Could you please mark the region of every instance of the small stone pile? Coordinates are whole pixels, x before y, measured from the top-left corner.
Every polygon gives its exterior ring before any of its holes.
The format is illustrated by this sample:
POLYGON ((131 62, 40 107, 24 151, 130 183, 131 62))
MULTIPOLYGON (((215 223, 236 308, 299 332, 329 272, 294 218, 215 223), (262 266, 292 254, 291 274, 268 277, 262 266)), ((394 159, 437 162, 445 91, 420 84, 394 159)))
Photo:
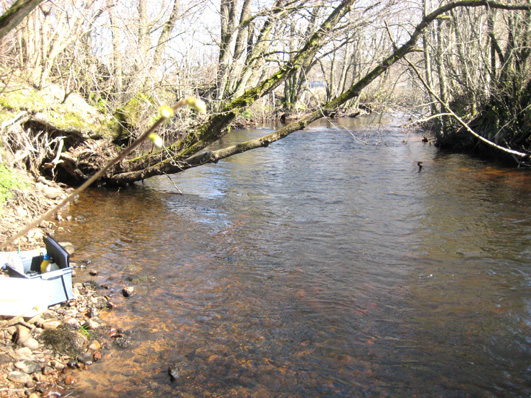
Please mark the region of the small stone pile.
POLYGON ((67 396, 67 386, 75 384, 77 372, 86 369, 94 362, 102 359, 102 350, 109 347, 110 342, 119 335, 123 340, 123 334, 109 328, 99 317, 100 311, 113 307, 106 296, 96 295, 96 285, 92 282, 74 283, 73 291, 76 298, 65 303, 56 305, 28 320, 18 317, 10 319, 0 318, 0 398, 8 398, 29 397, 34 398, 67 396))

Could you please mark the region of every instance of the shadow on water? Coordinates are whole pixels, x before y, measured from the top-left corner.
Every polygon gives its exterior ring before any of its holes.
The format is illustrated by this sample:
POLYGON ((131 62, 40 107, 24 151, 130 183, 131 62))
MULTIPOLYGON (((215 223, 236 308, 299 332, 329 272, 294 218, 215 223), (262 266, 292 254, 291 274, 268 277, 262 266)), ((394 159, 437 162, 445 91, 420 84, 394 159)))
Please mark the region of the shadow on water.
MULTIPOLYGON (((318 123, 275 144, 174 176, 149 179, 144 188, 115 192, 92 190, 71 211, 86 220, 66 225, 77 250, 76 258, 89 258, 99 272, 96 281, 109 285, 119 307, 106 315, 106 320, 130 330, 131 346, 124 350, 114 349, 82 375, 76 394, 85 397, 210 397, 493 396, 526 396, 531 393, 530 302, 531 175, 525 171, 496 168, 461 155, 440 155, 416 135, 401 131, 398 120, 387 119, 384 124, 345 120, 318 123), (126 300, 118 293, 124 285, 134 285, 137 294, 126 300), (172 383, 167 371, 170 364, 179 376, 172 383), (419 173, 417 161, 424 163, 419 173)), ((225 145, 266 134, 267 129, 235 131, 220 144, 225 145)), ((78 280, 93 278, 81 271, 78 280)))

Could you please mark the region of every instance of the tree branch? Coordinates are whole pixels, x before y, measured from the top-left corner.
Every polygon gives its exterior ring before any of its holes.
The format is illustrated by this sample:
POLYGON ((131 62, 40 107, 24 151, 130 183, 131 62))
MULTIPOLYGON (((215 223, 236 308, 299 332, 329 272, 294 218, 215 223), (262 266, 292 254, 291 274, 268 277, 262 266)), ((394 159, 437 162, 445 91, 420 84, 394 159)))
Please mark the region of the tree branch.
POLYGON ((40 4, 42 0, 17 0, 4 14, 0 16, 0 40, 12 29, 18 25, 34 8, 40 4))

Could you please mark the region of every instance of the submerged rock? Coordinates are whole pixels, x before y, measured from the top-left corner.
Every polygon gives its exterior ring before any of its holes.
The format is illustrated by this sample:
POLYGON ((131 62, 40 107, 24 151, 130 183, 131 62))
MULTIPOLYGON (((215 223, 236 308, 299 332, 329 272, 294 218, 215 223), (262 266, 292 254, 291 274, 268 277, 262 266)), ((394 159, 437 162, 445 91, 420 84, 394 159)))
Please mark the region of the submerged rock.
POLYGON ((80 362, 87 365, 92 365, 93 361, 93 356, 92 352, 88 351, 87 352, 77 358, 79 362, 80 362))
POLYGON ((168 367, 168 373, 171 381, 180 384, 184 383, 187 380, 193 377, 195 373, 195 369, 192 363, 183 357, 177 361, 172 363, 168 367))

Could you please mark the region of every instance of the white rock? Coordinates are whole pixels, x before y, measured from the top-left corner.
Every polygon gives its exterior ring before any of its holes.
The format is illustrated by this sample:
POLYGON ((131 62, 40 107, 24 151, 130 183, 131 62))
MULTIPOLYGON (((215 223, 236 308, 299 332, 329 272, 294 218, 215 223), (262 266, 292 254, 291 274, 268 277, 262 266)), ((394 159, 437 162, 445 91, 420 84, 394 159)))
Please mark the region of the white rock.
POLYGON ((45 187, 43 192, 46 197, 50 199, 55 199, 61 196, 63 192, 62 191, 61 189, 52 187, 45 187))
POLYGON ((20 345, 24 345, 24 344, 31 336, 30 330, 24 326, 20 325, 17 325, 17 339, 16 343, 20 345))
POLYGON ((18 359, 23 360, 35 360, 35 358, 31 350, 32 349, 30 349, 26 347, 22 347, 24 348, 20 348, 15 351, 15 355, 16 355, 18 359))
POLYGON ((61 321, 56 319, 49 319, 47 320, 46 320, 41 323, 41 327, 44 329, 56 329, 61 325, 61 321))
POLYGON ((31 337, 28 339, 23 343, 24 347, 26 347, 32 350, 36 350, 37 349, 40 347, 40 343, 36 340, 33 338, 31 337))

